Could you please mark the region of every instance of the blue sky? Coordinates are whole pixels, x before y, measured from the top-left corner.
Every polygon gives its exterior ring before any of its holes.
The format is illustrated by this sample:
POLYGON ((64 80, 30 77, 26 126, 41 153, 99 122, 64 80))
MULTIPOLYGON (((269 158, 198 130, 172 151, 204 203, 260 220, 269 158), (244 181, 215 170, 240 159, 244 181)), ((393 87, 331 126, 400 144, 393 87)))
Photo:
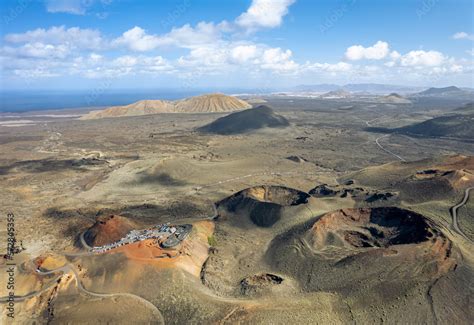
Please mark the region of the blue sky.
POLYGON ((373 82, 394 84, 434 86, 455 85, 473 87, 473 10, 471 1, 415 0, 347 0, 343 1, 299 0, 244 0, 222 1, 199 0, 151 1, 111 0, 7 0, 1 2, 2 20, 0 55, 2 72, 1 89, 78 89, 96 87, 119 88, 270 88, 291 86, 300 84, 373 82))

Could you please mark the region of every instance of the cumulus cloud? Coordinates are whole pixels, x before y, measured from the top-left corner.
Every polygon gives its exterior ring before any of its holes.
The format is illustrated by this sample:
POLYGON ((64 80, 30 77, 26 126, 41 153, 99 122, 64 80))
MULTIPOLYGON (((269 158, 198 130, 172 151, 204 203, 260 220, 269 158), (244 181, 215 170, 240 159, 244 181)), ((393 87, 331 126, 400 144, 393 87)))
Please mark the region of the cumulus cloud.
POLYGON ((153 50, 161 46, 173 46, 192 49, 201 46, 218 42, 221 36, 221 30, 226 26, 223 24, 217 24, 204 22, 200 22, 194 27, 188 24, 181 26, 183 27, 173 28, 169 33, 162 35, 158 35, 148 34, 143 28, 136 26, 126 31, 122 35, 111 42, 113 46, 124 46, 133 51, 142 52, 153 50))
POLYGON ((178 28, 174 28, 167 34, 163 36, 163 40, 164 44, 169 44, 181 47, 188 48, 192 48, 201 45, 206 44, 210 44, 216 42, 220 39, 222 30, 226 30, 228 24, 224 22, 217 25, 211 22, 199 22, 194 28, 187 24, 183 26, 178 28))
POLYGON ((73 69, 70 70, 72 74, 78 74, 86 78, 92 79, 109 78, 115 78, 135 74, 146 74, 167 73, 173 70, 173 67, 167 60, 160 56, 148 56, 140 55, 136 56, 128 55, 123 55, 111 60, 98 64, 89 59, 85 60, 81 57, 75 58, 74 60, 73 69))
POLYGON ((269 47, 264 44, 246 43, 221 42, 213 45, 199 47, 191 50, 189 54, 178 59, 178 66, 182 68, 193 69, 198 69, 201 73, 205 71, 216 73, 224 73, 237 67, 241 70, 247 70, 253 72, 263 70, 268 70, 280 74, 293 74, 298 72, 300 65, 292 59, 292 53, 290 49, 273 48, 269 47))
POLYGON ((2 47, 2 54, 7 55, 14 57, 25 58, 41 58, 62 59, 66 57, 70 52, 66 46, 62 45, 53 45, 37 42, 33 43, 28 43, 21 46, 17 48, 9 47, 2 47))
POLYGON ((296 0, 253 0, 250 7, 242 14, 235 21, 238 26, 248 29, 267 28, 272 28, 280 26, 283 18, 288 12, 289 6, 293 4, 296 0))
POLYGON ((432 51, 416 50, 415 51, 411 51, 404 55, 400 57, 400 64, 403 66, 423 66, 432 67, 441 65, 447 58, 440 52, 431 50, 432 51))
POLYGON ((251 59, 253 59, 257 56, 258 52, 257 46, 255 45, 239 45, 232 48, 232 49, 230 54, 233 61, 238 63, 242 63, 247 62, 251 59))
POLYGON ((452 38, 457 40, 461 39, 465 39, 473 41, 474 40, 474 36, 473 34, 469 34, 465 32, 456 32, 452 37, 452 38))
POLYGON ((128 48, 133 51, 138 51, 140 52, 152 50, 159 46, 162 40, 157 36, 147 34, 145 30, 140 27, 136 26, 124 32, 120 37, 112 41, 112 46, 124 46, 128 48))
POLYGON ((373 45, 369 47, 364 47, 361 45, 354 45, 348 48, 345 53, 345 57, 349 60, 355 61, 364 59, 373 60, 379 60, 385 58, 389 53, 389 43, 382 41, 378 41, 373 45))
POLYGON ((262 69, 271 70, 279 73, 292 72, 296 72, 299 66, 296 62, 291 59, 292 55, 292 51, 288 49, 283 51, 281 48, 272 48, 264 50, 261 59, 257 62, 260 62, 260 66, 262 69))
POLYGON ((92 29, 83 29, 76 27, 67 28, 64 26, 54 26, 48 29, 44 29, 40 28, 22 33, 13 33, 5 35, 5 41, 12 43, 33 43, 38 42, 56 45, 60 44, 70 47, 68 48, 91 49, 99 49, 104 45, 104 41, 99 31, 92 29))

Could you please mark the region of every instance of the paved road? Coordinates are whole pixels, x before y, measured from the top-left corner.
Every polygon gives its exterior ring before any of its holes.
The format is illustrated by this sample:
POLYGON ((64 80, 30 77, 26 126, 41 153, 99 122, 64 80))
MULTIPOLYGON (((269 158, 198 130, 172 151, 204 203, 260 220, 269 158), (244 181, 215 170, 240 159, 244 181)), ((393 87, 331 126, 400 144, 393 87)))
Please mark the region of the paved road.
POLYGON ((406 162, 406 160, 402 157, 385 148, 380 144, 379 140, 386 137, 390 136, 390 134, 386 134, 386 135, 381 136, 376 139, 375 141, 378 146, 379 147, 384 151, 400 160, 404 162, 406 162))
POLYGON ((474 187, 470 187, 465 190, 464 196, 461 202, 458 204, 452 207, 450 210, 452 217, 452 226, 454 230, 466 239, 470 241, 471 241, 462 231, 459 227, 457 217, 457 211, 460 207, 464 206, 469 198, 470 191, 474 188, 474 187))

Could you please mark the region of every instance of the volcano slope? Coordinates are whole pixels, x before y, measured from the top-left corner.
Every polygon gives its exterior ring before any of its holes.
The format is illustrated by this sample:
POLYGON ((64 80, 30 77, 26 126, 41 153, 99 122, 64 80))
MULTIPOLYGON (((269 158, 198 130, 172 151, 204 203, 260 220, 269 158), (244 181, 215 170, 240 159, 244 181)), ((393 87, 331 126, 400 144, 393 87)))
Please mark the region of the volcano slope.
POLYGON ((400 199, 410 204, 420 203, 430 201, 436 201, 458 196, 467 188, 474 185, 474 157, 470 156, 454 155, 409 162, 397 162, 366 168, 341 178, 340 182, 346 182, 349 180, 354 180, 360 185, 389 190, 400 191, 400 199))
MULTIPOLYGON (((304 192, 294 189, 281 186, 270 186, 264 185, 245 189, 221 201, 216 204, 218 211, 221 211, 220 218, 223 218, 225 213, 229 212, 233 214, 248 216, 253 224, 259 227, 271 227, 281 219, 288 215, 288 211, 294 210, 287 207, 295 207, 299 205, 308 203, 310 195, 304 192)), ((239 218, 234 218, 230 217, 236 226, 244 226, 247 222, 239 218)))
POLYGON ((93 226, 86 231, 85 231, 83 236, 86 243, 90 246, 101 246, 115 242, 119 240, 132 230, 137 228, 136 223, 128 219, 118 215, 111 215, 107 216, 100 216, 93 226))
POLYGON ((215 238, 217 250, 211 254, 203 269, 201 276, 202 282, 214 291, 217 295, 242 297, 241 295, 260 290, 260 283, 267 290, 286 290, 293 291, 293 280, 288 280, 281 281, 277 286, 272 279, 277 279, 279 274, 266 274, 266 270, 262 265, 266 246, 274 237, 275 232, 280 232, 305 220, 312 215, 311 208, 315 203, 315 199, 305 192, 298 190, 281 186, 263 185, 244 189, 216 203, 217 210, 215 238))
POLYGON ((469 318, 462 300, 470 295, 469 289, 459 285, 471 271, 465 269, 455 272, 459 258, 459 252, 453 248, 453 243, 445 237, 436 225, 418 213, 395 207, 382 208, 356 208, 337 210, 323 215, 315 220, 296 227, 276 237, 270 245, 266 255, 266 262, 272 266, 272 271, 297 280, 305 292, 330 291, 342 295, 358 318, 370 322, 378 322, 387 320, 405 322, 431 322, 448 317, 442 297, 433 298, 432 286, 439 281, 443 282, 444 295, 451 294, 464 297, 449 305, 459 317, 469 318))
POLYGON ((255 108, 234 113, 224 117, 222 117, 209 124, 199 128, 198 131, 206 133, 221 134, 221 135, 238 134, 246 133, 267 127, 274 128, 286 127, 290 125, 287 119, 277 114, 269 107, 264 105, 261 105, 255 108))

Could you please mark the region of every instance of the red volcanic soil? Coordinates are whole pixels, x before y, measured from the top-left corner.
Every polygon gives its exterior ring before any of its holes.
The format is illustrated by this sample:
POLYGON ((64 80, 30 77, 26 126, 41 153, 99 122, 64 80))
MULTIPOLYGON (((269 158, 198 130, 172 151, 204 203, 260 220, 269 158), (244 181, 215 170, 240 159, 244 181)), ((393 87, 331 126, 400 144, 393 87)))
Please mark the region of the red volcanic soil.
POLYGON ((205 220, 193 223, 193 230, 185 240, 180 244, 170 249, 165 249, 161 247, 157 241, 153 239, 149 239, 129 244, 110 250, 106 254, 122 253, 129 259, 138 263, 149 264, 161 268, 179 268, 199 278, 202 266, 208 256, 209 249, 208 238, 214 231, 214 222, 205 220))
POLYGON ((91 246, 100 246, 114 242, 119 240, 132 230, 137 228, 137 225, 132 221, 124 217, 117 215, 110 215, 108 216, 103 216, 98 218, 95 224, 84 233, 84 238, 87 244, 91 246))

